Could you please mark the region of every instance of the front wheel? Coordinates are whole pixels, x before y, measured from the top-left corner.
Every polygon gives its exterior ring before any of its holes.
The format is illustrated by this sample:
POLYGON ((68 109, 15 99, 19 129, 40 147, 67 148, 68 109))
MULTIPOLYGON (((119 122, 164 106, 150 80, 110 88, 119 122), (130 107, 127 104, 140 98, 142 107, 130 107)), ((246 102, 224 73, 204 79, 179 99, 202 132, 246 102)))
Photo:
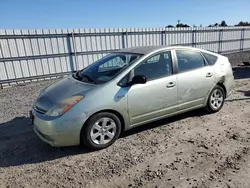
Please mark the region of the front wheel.
POLYGON ((223 88, 221 86, 217 85, 213 88, 213 89, 209 95, 208 102, 207 100, 206 110, 212 113, 218 112, 222 107, 224 103, 225 99, 225 92, 223 88))
POLYGON ((120 135, 121 131, 121 123, 118 117, 115 115, 111 113, 107 112, 102 112, 94 115, 87 121, 83 128, 81 132, 81 140, 83 144, 84 144, 89 148, 95 150, 102 149, 107 147, 111 145, 117 140, 120 135))

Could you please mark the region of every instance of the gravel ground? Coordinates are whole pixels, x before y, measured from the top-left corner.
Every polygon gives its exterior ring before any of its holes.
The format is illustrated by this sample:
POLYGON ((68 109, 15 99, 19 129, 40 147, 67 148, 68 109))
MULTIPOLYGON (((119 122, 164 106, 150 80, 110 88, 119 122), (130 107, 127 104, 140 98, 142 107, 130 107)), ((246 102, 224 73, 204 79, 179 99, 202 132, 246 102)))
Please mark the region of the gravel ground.
MULTIPOLYGON (((136 128, 127 132, 109 148, 100 151, 92 152, 80 147, 58 148, 51 147, 44 143, 34 134, 28 112, 32 103, 42 87, 56 80, 33 83, 23 86, 19 86, 0 90, 0 187, 111 187, 219 187, 250 187, 250 90, 250 67, 234 67, 236 82, 233 94, 227 99, 224 106, 220 112, 215 114, 207 114, 200 110, 187 113, 136 128)), ((235 64, 241 63, 242 59, 234 60, 235 64)))

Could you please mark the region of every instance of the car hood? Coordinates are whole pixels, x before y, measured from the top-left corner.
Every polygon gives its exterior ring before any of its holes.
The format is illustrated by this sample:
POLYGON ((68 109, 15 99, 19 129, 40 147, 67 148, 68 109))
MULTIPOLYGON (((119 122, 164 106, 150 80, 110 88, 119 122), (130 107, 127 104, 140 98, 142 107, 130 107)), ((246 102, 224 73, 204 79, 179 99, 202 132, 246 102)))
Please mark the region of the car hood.
POLYGON ((37 99, 35 103, 35 107, 40 110, 45 112, 49 110, 54 105, 60 101, 66 98, 76 95, 82 95, 93 88, 98 86, 99 85, 95 85, 84 82, 79 81, 75 79, 71 76, 68 76, 68 77, 61 80, 49 86, 42 91, 37 99))

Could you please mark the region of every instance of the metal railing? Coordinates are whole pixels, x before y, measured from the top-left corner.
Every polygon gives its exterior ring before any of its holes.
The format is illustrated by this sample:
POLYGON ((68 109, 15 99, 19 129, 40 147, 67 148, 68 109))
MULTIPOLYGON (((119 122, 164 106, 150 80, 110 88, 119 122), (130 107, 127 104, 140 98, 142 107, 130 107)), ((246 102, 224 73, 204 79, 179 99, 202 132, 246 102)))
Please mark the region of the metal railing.
POLYGON ((120 49, 134 46, 157 45, 180 45, 191 46, 209 50, 221 53, 226 53, 237 52, 245 50, 250 50, 250 27, 209 27, 207 28, 199 27, 197 28, 148 28, 136 29, 132 28, 112 29, 78 29, 34 30, 0 30, 0 85, 8 83, 30 80, 49 77, 61 76, 83 68, 107 54, 120 49))

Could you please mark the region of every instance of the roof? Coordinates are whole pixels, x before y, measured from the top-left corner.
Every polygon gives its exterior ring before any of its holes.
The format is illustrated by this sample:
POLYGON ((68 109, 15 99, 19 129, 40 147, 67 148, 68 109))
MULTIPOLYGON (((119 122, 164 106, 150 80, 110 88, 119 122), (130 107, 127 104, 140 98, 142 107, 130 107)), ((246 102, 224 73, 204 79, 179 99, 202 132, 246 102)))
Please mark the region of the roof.
POLYGON ((127 48, 122 49, 117 52, 123 52, 134 53, 143 54, 147 54, 153 51, 165 48, 168 46, 162 46, 158 45, 160 46, 142 46, 127 48))
POLYGON ((126 48, 120 50, 117 52, 128 53, 135 53, 144 55, 158 50, 165 49, 192 49, 201 51, 215 55, 219 56, 217 55, 220 55, 215 52, 205 50, 187 46, 166 46, 160 45, 158 46, 141 46, 126 48))

